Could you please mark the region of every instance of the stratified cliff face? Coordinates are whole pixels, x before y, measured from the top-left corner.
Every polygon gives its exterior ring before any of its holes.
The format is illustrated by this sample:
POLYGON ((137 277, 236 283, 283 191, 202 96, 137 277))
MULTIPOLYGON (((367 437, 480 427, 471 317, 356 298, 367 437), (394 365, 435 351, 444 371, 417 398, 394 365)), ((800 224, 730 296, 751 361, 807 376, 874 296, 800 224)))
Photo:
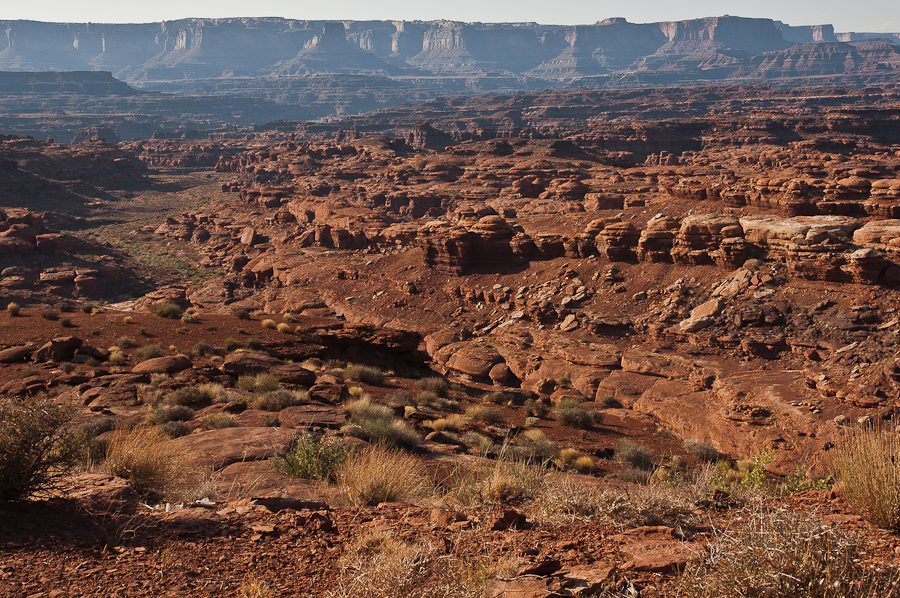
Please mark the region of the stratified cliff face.
MULTIPOLYGON (((533 86, 546 86, 548 81, 632 70, 638 65, 666 63, 697 52, 722 51, 743 59, 786 49, 797 43, 839 41, 831 25, 794 27, 770 20, 728 16, 635 25, 617 17, 591 25, 547 26, 530 23, 496 23, 372 21, 321 22, 270 18, 194 19, 148 24, 71 24, 12 21, 0 22, 0 70, 110 70, 117 77, 151 87, 156 81, 190 78, 200 79, 245 76, 328 74, 481 76, 528 77, 542 79, 533 86)), ((856 41, 870 34, 840 34, 841 41, 856 41)))
MULTIPOLYGON (((682 21, 636 24, 617 17, 588 25, 556 26, 531 23, 492 23, 373 21, 326 22, 265 18, 196 19, 146 24, 71 24, 0 20, 0 71, 106 71, 136 89, 181 95, 236 96, 259 104, 228 107, 216 102, 189 119, 191 128, 289 119, 339 117, 370 112, 395 105, 444 97, 573 88, 610 89, 724 84, 729 85, 889 87, 900 83, 900 34, 836 34, 830 25, 791 26, 770 20, 725 16, 682 21)), ((65 113, 80 120, 51 130, 16 121, 15 133, 70 136, 74 129, 96 125, 109 126, 127 140, 136 129, 124 130, 121 114, 137 112, 166 130, 185 127, 157 121, 162 104, 145 113, 149 98, 141 98, 138 109, 118 100, 97 100, 102 94, 114 99, 134 91, 106 80, 48 74, 30 78, 31 88, 6 89, 0 115, 18 118, 20 114, 60 107, 61 93, 89 94, 88 100, 66 101, 65 113)))

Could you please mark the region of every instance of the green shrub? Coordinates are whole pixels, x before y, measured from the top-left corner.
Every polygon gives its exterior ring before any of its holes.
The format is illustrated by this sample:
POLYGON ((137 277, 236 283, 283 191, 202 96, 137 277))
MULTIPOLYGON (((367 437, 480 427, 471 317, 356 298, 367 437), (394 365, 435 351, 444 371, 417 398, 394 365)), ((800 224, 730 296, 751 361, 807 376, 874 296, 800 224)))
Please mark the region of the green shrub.
POLYGON ((653 451, 649 448, 643 445, 626 440, 620 440, 617 444, 615 455, 615 460, 625 465, 641 470, 650 470, 653 466, 652 461, 653 451))
POLYGON ((273 457, 270 463, 273 470, 282 474, 305 479, 322 480, 331 482, 336 480, 338 470, 346 458, 348 453, 347 449, 342 443, 335 439, 324 440, 317 436, 308 432, 304 432, 296 439, 284 454, 273 457))
POLYGON ((58 302, 52 307, 58 311, 64 313, 69 313, 74 311, 74 308, 69 304, 65 302, 58 302))
POLYGON ((182 317, 183 312, 181 307, 176 304, 169 302, 161 302, 155 304, 150 307, 150 312, 159 317, 170 319, 178 319, 182 317))
POLYGON ((48 309, 44 309, 40 311, 40 316, 44 319, 54 321, 58 319, 58 311, 49 307, 48 309))
POLYGON ((14 500, 54 489, 59 479, 77 465, 83 453, 84 443, 77 435, 68 431, 67 426, 73 416, 73 408, 69 405, 55 404, 45 397, 18 402, 10 398, 0 397, 0 501, 14 500))
POLYGON ((560 398, 556 405, 556 409, 565 409, 576 408, 581 406, 581 401, 574 397, 569 396, 565 396, 560 398))
POLYGON ((384 376, 384 372, 380 369, 376 367, 359 364, 352 364, 343 369, 343 375, 344 380, 363 383, 371 385, 379 385, 383 382, 384 376))
POLYGON ((234 316, 240 320, 250 320, 250 314, 247 310, 243 309, 236 309, 232 312, 234 316))
POLYGON ((224 344, 226 351, 230 352, 240 348, 243 346, 241 342, 236 339, 230 337, 225 339, 224 344))
POLYGON ((94 307, 93 303, 89 302, 85 302, 81 304, 81 311, 86 314, 90 314, 93 313, 94 307))
POLYGON ((246 344, 247 348, 254 351, 258 351, 262 349, 263 345, 262 341, 254 337, 247 338, 246 344))
POLYGON ((134 351, 133 355, 137 360, 142 361, 165 356, 166 352, 163 348, 157 345, 148 345, 139 348, 134 351))
POLYGON ((62 317, 59 321, 60 326, 64 328, 68 328, 73 326, 71 319, 67 317, 63 318, 62 317))

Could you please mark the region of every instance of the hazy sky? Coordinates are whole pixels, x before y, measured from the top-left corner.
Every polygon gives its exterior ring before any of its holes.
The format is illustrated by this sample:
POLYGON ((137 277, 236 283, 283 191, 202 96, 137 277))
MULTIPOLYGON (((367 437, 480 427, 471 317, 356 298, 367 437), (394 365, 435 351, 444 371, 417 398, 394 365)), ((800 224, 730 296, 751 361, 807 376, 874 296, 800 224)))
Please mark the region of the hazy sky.
POLYGON ((793 25, 832 23, 837 31, 867 31, 900 32, 900 5, 897 0, 740 0, 705 0, 686 2, 667 0, 636 0, 615 2, 600 0, 446 0, 438 2, 422 0, 154 0, 135 2, 131 0, 1 0, 0 5, 0 20, 13 19, 76 22, 151 22, 191 17, 275 16, 298 19, 373 20, 427 20, 442 19, 489 22, 508 21, 534 21, 545 24, 592 23, 608 17, 624 17, 632 22, 647 22, 727 15, 771 18, 793 25))

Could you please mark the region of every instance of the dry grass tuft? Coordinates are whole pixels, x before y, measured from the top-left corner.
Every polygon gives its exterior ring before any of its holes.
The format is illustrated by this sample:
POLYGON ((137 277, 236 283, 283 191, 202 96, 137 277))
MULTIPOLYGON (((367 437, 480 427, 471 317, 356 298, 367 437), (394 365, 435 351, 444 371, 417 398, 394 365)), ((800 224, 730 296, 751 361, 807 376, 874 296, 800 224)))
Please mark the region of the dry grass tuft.
POLYGON ((412 503, 431 494, 431 484, 419 460, 415 457, 401 451, 388 448, 384 446, 376 445, 351 454, 342 464, 337 475, 339 485, 351 503, 357 506, 367 506, 376 505, 382 502, 405 502, 412 503))
POLYGON ((503 447, 500 458, 488 466, 473 470, 456 469, 444 483, 449 487, 449 494, 457 501, 467 506, 475 506, 506 503, 513 501, 531 499, 541 495, 545 485, 543 468, 522 459, 515 459, 508 456, 507 447, 503 447))
POLYGON ((359 539, 341 560, 341 572, 336 590, 326 595, 336 598, 393 598, 400 596, 407 598, 480 598, 484 596, 488 580, 495 572, 494 568, 450 554, 442 554, 432 547, 404 542, 382 532, 375 532, 359 539))
POLYGON ((852 428, 845 431, 834 460, 833 467, 843 487, 843 495, 848 504, 861 516, 877 526, 900 532, 900 461, 900 436, 883 429, 864 429, 852 428))
POLYGON ((801 596, 805 598, 886 598, 898 595, 898 578, 896 573, 878 573, 858 567, 855 562, 860 557, 855 540, 822 523, 812 516, 783 509, 752 508, 733 519, 730 529, 719 530, 710 546, 710 553, 703 562, 689 566, 680 581, 680 596, 687 598, 718 598, 722 596, 782 598, 801 596))
POLYGON ((658 486, 636 486, 628 491, 616 489, 605 489, 569 481, 547 484, 545 491, 536 500, 537 509, 542 517, 552 520, 596 520, 607 521, 620 526, 642 526, 665 525, 674 527, 691 519, 695 505, 680 492, 658 486))
POLYGON ((141 496, 150 500, 195 500, 208 495, 208 479, 205 471, 195 465, 187 453, 176 448, 169 442, 166 436, 154 428, 136 428, 132 432, 116 430, 110 439, 107 457, 103 468, 111 474, 127 479, 141 496))
POLYGON ((273 596, 273 592, 268 584, 262 581, 253 579, 242 584, 239 589, 239 594, 240 598, 270 598, 273 596))

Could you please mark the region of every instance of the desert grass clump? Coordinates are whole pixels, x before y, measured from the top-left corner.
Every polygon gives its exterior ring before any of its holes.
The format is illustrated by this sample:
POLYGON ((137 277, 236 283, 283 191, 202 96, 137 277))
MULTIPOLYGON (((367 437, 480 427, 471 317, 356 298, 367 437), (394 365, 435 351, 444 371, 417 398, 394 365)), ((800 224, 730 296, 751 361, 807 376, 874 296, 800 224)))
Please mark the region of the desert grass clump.
POLYGON ((40 311, 39 314, 43 319, 50 321, 55 321, 59 318, 58 311, 52 308, 48 308, 40 311))
POLYGON ((339 486, 350 502, 356 506, 372 506, 384 502, 401 502, 412 503, 431 494, 431 484, 419 460, 410 454, 382 445, 375 445, 351 454, 340 467, 337 477, 339 486))
POLYGON ((14 302, 10 302, 6 307, 8 313, 11 317, 15 317, 19 315, 21 311, 21 307, 18 303, 14 302))
POLYGON ((239 377, 237 383, 238 388, 246 391, 255 392, 271 392, 279 389, 281 386, 279 378, 275 375, 263 372, 253 375, 244 375, 239 377))
POLYGON ((238 340, 231 337, 225 339, 224 344, 225 349, 229 352, 234 351, 242 347, 244 345, 238 340))
POLYGON ((133 354, 136 359, 140 361, 145 361, 151 359, 165 356, 166 352, 163 348, 157 345, 148 345, 136 349, 133 354))
POLYGON ((170 319, 178 319, 182 317, 183 311, 181 307, 174 303, 168 302, 160 302, 150 306, 150 313, 159 317, 170 319))
POLYGON ((359 539, 339 562, 341 567, 336 589, 327 595, 334 598, 394 598, 398 596, 409 598, 480 598, 485 595, 491 577, 499 573, 498 569, 504 562, 483 562, 443 553, 429 545, 407 543, 383 532, 373 532, 359 539))
POLYGON ((111 351, 107 359, 108 362, 115 364, 123 363, 127 360, 127 356, 120 350, 116 349, 116 350, 111 351))
POLYGON ((356 433, 362 432, 361 437, 371 442, 384 444, 390 447, 408 449, 414 449, 420 444, 421 439, 417 433, 405 423, 397 418, 392 409, 386 406, 371 401, 369 397, 365 397, 345 404, 349 423, 357 427, 356 433))
POLYGON ((83 453, 83 438, 67 429, 74 412, 73 406, 53 403, 47 396, 19 401, 6 397, 0 397, 0 501, 14 500, 55 489, 60 478, 77 465, 83 453))
POLYGON ((711 544, 708 556, 697 563, 689 565, 679 582, 679 595, 688 598, 717 598, 723 596, 738 596, 776 598, 863 598, 898 596, 898 574, 866 570, 857 563, 861 556, 856 540, 835 529, 824 524, 813 516, 781 508, 752 507, 737 517, 729 518, 729 529, 718 530, 711 544))
POLYGON ((450 494, 465 506, 474 506, 506 503, 537 498, 542 493, 545 485, 544 469, 526 460, 512 457, 507 446, 499 450, 499 457, 490 465, 472 470, 456 470, 445 483, 450 487, 450 494))
POLYGON ((153 408, 148 415, 147 422, 151 424, 159 425, 174 421, 186 422, 194 418, 195 411, 188 406, 177 404, 170 405, 158 405, 153 408))
POLYGON ((111 436, 106 460, 103 467, 108 473, 127 479, 141 496, 149 500, 195 500, 209 495, 208 479, 204 471, 195 464, 188 453, 167 442, 168 437, 156 428, 139 427, 131 431, 117 430, 111 436))
POLYGON ((131 316, 124 316, 122 319, 123 324, 127 324, 125 325, 131 324, 134 322, 134 318, 131 316))
POLYGON ((371 385, 381 385, 384 379, 384 371, 377 367, 360 364, 350 364, 344 368, 343 373, 344 380, 349 381, 363 383, 371 385))
POLYGON ((248 401, 248 404, 251 408, 265 411, 276 412, 288 407, 305 404, 309 402, 309 394, 305 391, 293 391, 285 389, 281 389, 259 394, 248 401))
POLYGON ((435 376, 419 379, 416 383, 417 388, 422 391, 431 392, 438 396, 443 397, 447 395, 449 388, 449 384, 444 378, 435 376))
POLYGON ((652 469, 653 465, 652 461, 653 451, 644 445, 625 440, 620 440, 617 444, 615 454, 615 460, 624 465, 640 470, 646 471, 652 469))
POLYGON ((521 433, 516 440, 518 446, 530 453, 532 457, 546 461, 552 458, 556 450, 555 446, 549 441, 544 433, 538 429, 530 429, 521 433))
POLYGON ((467 423, 467 419, 464 415, 458 414, 451 414, 449 416, 430 421, 423 424, 431 428, 436 431, 445 431, 456 432, 467 423))
POLYGON ((205 427, 211 429, 219 429, 233 427, 237 426, 237 422, 232 414, 225 412, 219 412, 205 416, 202 421, 205 427))
POLYGON ((551 410, 549 406, 542 402, 534 399, 527 399, 523 405, 523 410, 527 416, 533 417, 541 419, 547 417, 551 410))
POLYGON ((261 325, 263 328, 270 329, 274 329, 277 327, 277 323, 272 319, 265 319, 261 321, 261 325))
POLYGON ((291 446, 282 455, 277 455, 271 459, 270 464, 273 470, 279 473, 294 477, 332 482, 336 481, 338 472, 348 455, 348 450, 337 438, 325 439, 308 432, 304 432, 294 440, 291 446))
POLYGON ((710 444, 696 439, 684 439, 681 446, 690 454, 702 461, 714 463, 722 459, 722 455, 710 444))
POLYGON ((136 347, 137 343, 131 337, 127 336, 123 336, 118 338, 115 342, 115 346, 122 349, 126 349, 136 347))
POLYGON ((242 583, 239 589, 239 598, 273 598, 273 592, 270 586, 263 581, 255 579, 242 583))
POLYGON ((556 409, 556 417, 559 422, 570 427, 580 429, 590 429, 599 419, 599 414, 593 411, 589 411, 579 404, 577 406, 565 407, 560 405, 556 409))
POLYGON ((200 322, 200 318, 199 314, 195 313, 184 313, 181 317, 181 322, 189 324, 196 324, 200 322))
POLYGON ((501 411, 498 409, 481 405, 476 405, 466 409, 466 415, 470 420, 477 421, 490 425, 502 425, 506 421, 501 411))
POLYGON ((178 406, 199 406, 206 405, 212 402, 210 396, 201 391, 198 387, 190 386, 185 386, 170 393, 163 398, 163 402, 167 405, 178 406))
POLYGON ((510 400, 506 393, 501 392, 497 391, 493 391, 485 394, 482 398, 483 401, 497 405, 501 405, 509 402, 510 400))
POLYGON ((897 433, 879 428, 870 429, 852 428, 844 432, 832 465, 842 489, 844 498, 854 511, 874 525, 894 531, 900 531, 900 438, 897 433))
POLYGON ((686 524, 695 524, 695 505, 676 489, 665 488, 659 485, 637 486, 626 491, 618 489, 604 489, 569 480, 564 480, 547 485, 536 501, 536 506, 541 518, 553 520, 605 521, 621 527, 652 526, 661 525, 676 527, 686 524))
POLYGON ((284 334, 288 334, 292 332, 292 327, 288 324, 284 322, 277 324, 276 328, 279 332, 284 334))

